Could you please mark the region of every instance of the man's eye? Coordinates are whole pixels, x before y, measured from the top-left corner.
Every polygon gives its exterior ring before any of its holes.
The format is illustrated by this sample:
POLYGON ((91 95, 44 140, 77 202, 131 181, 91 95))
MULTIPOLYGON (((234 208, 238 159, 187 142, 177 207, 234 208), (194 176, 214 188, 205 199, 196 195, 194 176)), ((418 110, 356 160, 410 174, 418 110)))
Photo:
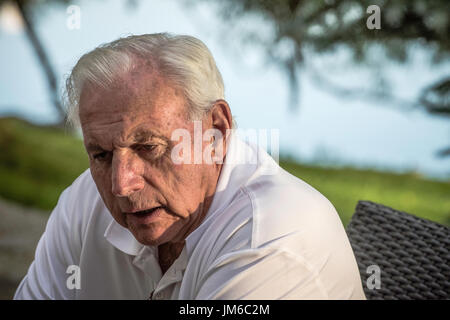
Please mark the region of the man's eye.
POLYGON ((101 161, 105 161, 107 158, 109 154, 108 152, 104 151, 105 152, 101 152, 93 155, 93 158, 96 160, 101 161))
POLYGON ((152 151, 158 146, 154 145, 140 145, 136 147, 136 150, 139 151, 144 151, 144 152, 148 151, 152 151))
POLYGON ((151 145, 150 144, 146 145, 140 145, 135 147, 135 151, 141 154, 141 156, 151 160, 155 160, 160 158, 165 152, 166 148, 162 145, 156 144, 151 145))

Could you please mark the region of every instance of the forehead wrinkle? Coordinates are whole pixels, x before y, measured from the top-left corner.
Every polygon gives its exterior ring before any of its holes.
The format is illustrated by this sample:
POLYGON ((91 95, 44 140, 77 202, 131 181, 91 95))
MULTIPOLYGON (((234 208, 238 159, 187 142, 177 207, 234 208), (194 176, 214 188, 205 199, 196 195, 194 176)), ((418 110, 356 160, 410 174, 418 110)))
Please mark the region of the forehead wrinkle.
POLYGON ((99 113, 99 105, 106 106, 106 109, 124 111, 142 107, 152 107, 154 104, 154 100, 158 97, 161 86, 165 83, 165 79, 157 72, 145 65, 144 64, 143 68, 129 71, 118 75, 108 86, 104 87, 88 82, 83 85, 80 97, 80 117, 85 118, 89 118, 99 113))

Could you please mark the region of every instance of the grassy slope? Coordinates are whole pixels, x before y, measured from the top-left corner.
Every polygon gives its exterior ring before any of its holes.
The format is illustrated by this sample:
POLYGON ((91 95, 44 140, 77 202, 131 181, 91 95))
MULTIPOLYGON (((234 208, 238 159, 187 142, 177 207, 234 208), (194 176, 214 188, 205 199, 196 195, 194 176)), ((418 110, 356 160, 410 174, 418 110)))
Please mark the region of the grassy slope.
POLYGON ((51 209, 56 203, 60 193, 81 173, 88 167, 88 159, 83 150, 82 142, 59 129, 48 127, 39 127, 14 118, 5 118, 0 120, 0 196, 26 205, 44 209, 51 209))
MULTIPOLYGON (((21 120, 6 118, 0 120, 0 196, 26 205, 49 210, 55 205, 59 195, 76 177, 89 166, 81 141, 56 128, 33 126, 21 120)), ((309 166, 287 161, 280 164, 290 172, 307 182, 324 194, 335 206, 345 225, 349 221, 358 200, 369 200, 380 203, 445 224, 450 224, 450 182, 440 182, 427 180, 410 174, 397 174, 347 168, 335 169, 309 166)))

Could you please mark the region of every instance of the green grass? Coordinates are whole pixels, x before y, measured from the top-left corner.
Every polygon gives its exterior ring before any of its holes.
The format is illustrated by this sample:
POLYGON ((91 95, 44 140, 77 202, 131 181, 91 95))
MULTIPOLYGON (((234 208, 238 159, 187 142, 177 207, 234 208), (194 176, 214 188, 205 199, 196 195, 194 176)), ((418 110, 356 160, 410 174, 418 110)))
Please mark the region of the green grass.
MULTIPOLYGON (((81 141, 60 129, 32 125, 22 120, 11 118, 2 118, 0 122, 0 196, 30 206, 50 210, 54 207, 61 192, 81 173, 88 167, 88 160, 81 141)), ((279 163, 282 167, 311 185, 327 197, 334 205, 346 226, 353 213, 358 200, 368 200, 383 204, 431 220, 450 225, 450 182, 434 181, 412 174, 399 174, 349 168, 330 168, 307 165, 286 160, 279 163)))
POLYGON ((36 126, 15 118, 2 118, 0 123, 0 196, 29 206, 50 210, 54 207, 61 192, 71 184, 73 180, 83 172, 89 165, 87 156, 84 151, 82 141, 57 128, 36 126))

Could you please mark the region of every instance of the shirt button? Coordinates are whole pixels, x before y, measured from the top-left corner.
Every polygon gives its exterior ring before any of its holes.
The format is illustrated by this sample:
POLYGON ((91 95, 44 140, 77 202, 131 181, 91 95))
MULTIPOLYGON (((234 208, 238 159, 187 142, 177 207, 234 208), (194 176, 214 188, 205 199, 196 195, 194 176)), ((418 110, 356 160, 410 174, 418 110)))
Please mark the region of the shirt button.
POLYGON ((158 292, 155 296, 154 298, 157 300, 159 300, 163 299, 163 294, 160 292, 158 292))

